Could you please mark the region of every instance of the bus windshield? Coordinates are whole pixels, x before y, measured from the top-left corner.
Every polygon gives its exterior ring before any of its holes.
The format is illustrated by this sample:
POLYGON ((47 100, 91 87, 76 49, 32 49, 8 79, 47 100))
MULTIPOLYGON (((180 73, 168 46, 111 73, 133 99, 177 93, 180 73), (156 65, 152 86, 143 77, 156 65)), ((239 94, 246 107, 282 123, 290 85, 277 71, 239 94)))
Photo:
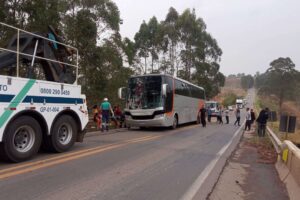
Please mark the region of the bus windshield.
POLYGON ((160 76, 141 76, 143 77, 138 77, 130 78, 129 81, 128 102, 127 100, 129 109, 151 109, 155 108, 162 107, 162 97, 161 93, 162 83, 162 77, 160 76))

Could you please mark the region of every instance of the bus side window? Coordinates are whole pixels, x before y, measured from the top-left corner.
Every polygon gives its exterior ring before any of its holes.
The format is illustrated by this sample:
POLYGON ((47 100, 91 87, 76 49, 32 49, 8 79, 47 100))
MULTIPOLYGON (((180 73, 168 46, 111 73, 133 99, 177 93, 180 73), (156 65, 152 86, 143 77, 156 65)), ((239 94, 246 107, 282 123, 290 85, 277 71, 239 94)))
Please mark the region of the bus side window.
POLYGON ((188 85, 185 83, 183 83, 184 92, 184 96, 192 97, 191 96, 191 94, 190 90, 189 85, 188 85))
POLYGON ((177 80, 175 80, 175 94, 182 95, 183 95, 183 90, 181 81, 177 80))

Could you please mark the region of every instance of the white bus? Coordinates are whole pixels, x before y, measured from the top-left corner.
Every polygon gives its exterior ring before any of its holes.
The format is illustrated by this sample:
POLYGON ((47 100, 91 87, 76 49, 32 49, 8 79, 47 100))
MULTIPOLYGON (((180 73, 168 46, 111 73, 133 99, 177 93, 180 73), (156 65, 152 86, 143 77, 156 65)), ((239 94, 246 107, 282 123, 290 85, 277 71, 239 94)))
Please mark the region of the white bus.
POLYGON ((132 76, 128 81, 128 88, 121 88, 119 90, 119 97, 126 100, 125 117, 126 125, 130 127, 169 127, 176 128, 178 124, 182 124, 195 121, 199 122, 199 112, 205 101, 205 92, 203 88, 181 79, 169 75, 151 74, 146 75, 132 76))

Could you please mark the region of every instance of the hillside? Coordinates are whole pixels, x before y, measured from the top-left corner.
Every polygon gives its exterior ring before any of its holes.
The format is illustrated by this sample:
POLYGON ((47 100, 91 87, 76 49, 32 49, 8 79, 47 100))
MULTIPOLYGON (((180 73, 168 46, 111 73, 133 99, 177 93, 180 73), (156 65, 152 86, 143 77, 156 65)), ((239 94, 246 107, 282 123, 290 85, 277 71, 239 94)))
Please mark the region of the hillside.
POLYGON ((237 95, 238 96, 244 96, 246 95, 246 91, 243 90, 241 86, 241 79, 236 77, 226 77, 225 83, 224 87, 221 88, 221 92, 215 97, 214 96, 214 100, 218 101, 219 102, 223 102, 224 99, 227 95, 232 93, 237 95))

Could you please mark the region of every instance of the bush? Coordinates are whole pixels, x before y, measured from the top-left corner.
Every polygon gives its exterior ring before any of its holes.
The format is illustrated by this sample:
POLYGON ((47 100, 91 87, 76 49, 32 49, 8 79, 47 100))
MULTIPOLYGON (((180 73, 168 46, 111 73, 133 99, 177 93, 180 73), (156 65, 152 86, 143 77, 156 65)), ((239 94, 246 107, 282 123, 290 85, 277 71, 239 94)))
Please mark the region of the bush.
POLYGON ((235 105, 236 99, 237 99, 237 95, 233 93, 229 93, 227 94, 226 94, 224 99, 222 103, 223 105, 223 106, 227 107, 231 105, 235 105))

